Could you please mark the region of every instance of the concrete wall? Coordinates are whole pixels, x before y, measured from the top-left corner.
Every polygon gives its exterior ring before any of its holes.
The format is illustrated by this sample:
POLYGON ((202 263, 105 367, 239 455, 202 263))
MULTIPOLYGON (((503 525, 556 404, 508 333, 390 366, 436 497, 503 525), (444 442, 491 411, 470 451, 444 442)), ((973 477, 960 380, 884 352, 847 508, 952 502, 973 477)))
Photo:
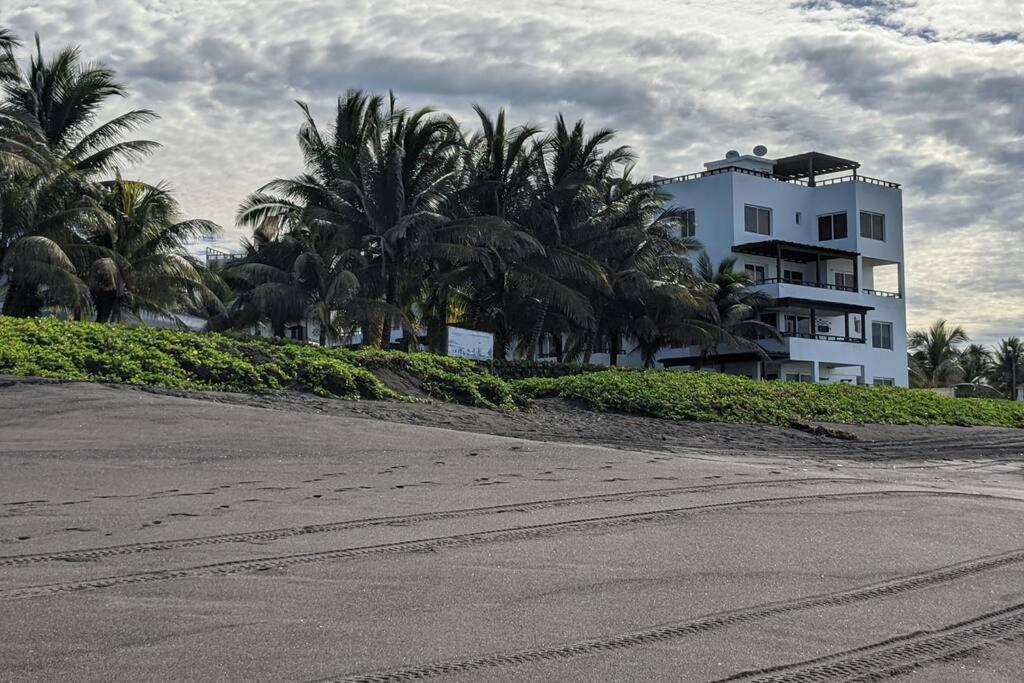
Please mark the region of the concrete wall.
MULTIPOLYGON (((738 269, 747 264, 764 265, 766 278, 781 278, 774 258, 732 253, 733 245, 775 239, 858 252, 859 288, 875 289, 873 267, 898 263, 898 289, 904 296, 902 196, 898 188, 853 181, 809 187, 742 173, 722 173, 662 186, 675 207, 695 210, 696 236, 714 263, 730 255, 736 256, 738 269), (818 215, 847 212, 848 237, 841 239, 818 242, 818 215), (744 208, 748 204, 772 210, 772 235, 761 235, 745 231, 744 208), (862 210, 885 215, 885 241, 860 237, 860 214, 862 210)), ((892 378, 898 386, 907 386, 905 298, 887 298, 859 292, 840 291, 787 284, 765 284, 766 291, 776 298, 786 297, 870 306, 862 332, 865 344, 794 338, 786 341, 794 368, 806 368, 808 363, 819 362, 819 377, 833 382, 861 378, 870 385, 876 378, 892 378), (872 325, 874 321, 892 323, 893 350, 872 347, 872 325)), ((823 265, 822 280, 834 284, 836 272, 853 273, 853 260, 833 259, 823 265)), ((801 271, 807 280, 815 280, 815 264, 784 264, 784 269, 801 271)), ((820 316, 829 323, 835 335, 844 336, 843 316, 820 316)), ((664 349, 657 357, 685 356, 695 352, 691 349, 664 349)), ((851 314, 850 335, 855 336, 853 319, 858 314, 851 314)), ((639 361, 629 356, 625 363, 634 364, 639 361)))

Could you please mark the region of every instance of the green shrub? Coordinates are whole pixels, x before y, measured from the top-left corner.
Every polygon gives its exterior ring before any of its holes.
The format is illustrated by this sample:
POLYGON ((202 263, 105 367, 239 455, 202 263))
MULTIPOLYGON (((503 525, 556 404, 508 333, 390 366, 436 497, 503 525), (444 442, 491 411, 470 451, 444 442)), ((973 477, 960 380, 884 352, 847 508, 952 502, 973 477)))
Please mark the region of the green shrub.
POLYGON ((490 373, 505 380, 514 380, 538 377, 545 377, 554 378, 566 376, 608 370, 605 366, 577 363, 565 363, 541 361, 519 360, 493 360, 479 362, 479 366, 490 373))
POLYGON ((886 387, 860 387, 842 384, 824 385, 806 383, 760 382, 741 377, 715 374, 656 371, 627 372, 611 371, 582 374, 555 379, 535 378, 513 382, 513 389, 521 395, 535 398, 555 396, 582 402, 597 410, 610 410, 683 420, 780 424, 813 421, 844 423, 987 425, 1024 428, 1024 405, 1012 402, 982 399, 965 400, 948 398, 931 391, 886 387))

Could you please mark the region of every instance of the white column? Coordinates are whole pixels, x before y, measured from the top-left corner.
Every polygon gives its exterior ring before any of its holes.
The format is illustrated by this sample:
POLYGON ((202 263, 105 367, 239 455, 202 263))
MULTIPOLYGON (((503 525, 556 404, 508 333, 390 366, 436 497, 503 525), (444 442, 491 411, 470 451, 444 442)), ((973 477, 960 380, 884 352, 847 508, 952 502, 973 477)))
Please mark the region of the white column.
POLYGON ((812 377, 814 383, 819 383, 819 361, 815 360, 811 362, 812 366, 812 377))
POLYGON ((902 261, 898 263, 898 288, 900 296, 904 299, 906 298, 905 277, 905 265, 902 261))

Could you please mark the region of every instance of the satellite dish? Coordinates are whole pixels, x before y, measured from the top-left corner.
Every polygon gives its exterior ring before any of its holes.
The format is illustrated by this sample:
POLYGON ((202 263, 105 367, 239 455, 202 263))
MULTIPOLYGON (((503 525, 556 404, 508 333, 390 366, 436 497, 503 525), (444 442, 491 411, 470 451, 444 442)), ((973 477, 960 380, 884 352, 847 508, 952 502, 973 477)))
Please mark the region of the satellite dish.
POLYGON ((739 157, 740 155, 738 151, 734 150, 730 150, 725 155, 726 159, 734 159, 739 157))
POLYGON ((754 155, 761 157, 767 155, 768 149, 763 145, 757 145, 753 151, 754 155))

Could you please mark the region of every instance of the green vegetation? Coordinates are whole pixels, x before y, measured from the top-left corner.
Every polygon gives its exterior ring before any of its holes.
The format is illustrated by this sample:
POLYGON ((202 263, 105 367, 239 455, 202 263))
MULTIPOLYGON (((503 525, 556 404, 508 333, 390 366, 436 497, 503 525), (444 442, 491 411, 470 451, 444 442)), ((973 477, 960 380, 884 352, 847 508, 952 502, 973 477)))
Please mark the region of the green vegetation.
POLYGON ((705 373, 683 373, 645 370, 637 372, 612 371, 574 375, 560 378, 536 378, 515 381, 512 388, 522 397, 557 397, 580 401, 597 410, 611 410, 673 419, 786 425, 797 422, 978 425, 1024 428, 1024 405, 1000 400, 978 399, 967 400, 948 398, 931 391, 881 387, 864 387, 802 383, 759 382, 740 377, 705 373))
POLYGON ((185 389, 220 390, 250 392, 274 392, 288 389, 308 391, 321 396, 352 399, 408 398, 408 394, 392 389, 381 379, 401 375, 424 394, 443 400, 504 409, 515 407, 509 384, 480 371, 472 361, 421 354, 320 348, 282 341, 127 326, 61 322, 55 319, 17 319, 0 316, 0 373, 82 381, 95 381, 185 389))
MULTIPOLYGON (((1024 428, 1024 405, 1002 400, 948 398, 928 390, 754 381, 740 377, 716 374, 617 369, 598 371, 591 365, 551 365, 561 376, 506 380, 492 374, 486 364, 423 353, 368 350, 327 349, 283 340, 125 326, 0 317, 0 374, 28 375, 79 381, 95 381, 185 389, 254 392, 305 391, 326 397, 353 399, 412 399, 423 396, 495 409, 512 409, 531 398, 558 397, 582 402, 596 410, 619 411, 670 419, 787 425, 796 422, 986 425, 1024 428)), ((526 375, 533 363, 503 363, 494 369, 509 374, 526 375)))
POLYGON ((186 216, 168 186, 130 180, 131 166, 159 146, 137 136, 157 115, 142 108, 105 120, 110 104, 129 92, 109 66, 87 61, 74 45, 46 54, 39 43, 21 60, 22 45, 14 35, 0 27, 0 314, 24 318, 51 315, 107 323, 189 314, 205 319, 209 331, 252 331, 264 325, 278 338, 296 324, 327 347, 359 339, 363 346, 389 347, 392 329, 403 329, 402 350, 442 350, 448 324, 492 332, 499 357, 507 351, 532 360, 548 339, 559 361, 589 361, 594 353, 608 353, 611 364, 636 348, 649 366, 661 346, 747 345, 764 299, 748 295, 753 281, 730 263, 709 281, 698 275, 686 254, 700 245, 692 237, 692 214, 665 206, 667 198, 653 182, 634 176, 635 153, 615 141, 615 132, 556 117, 549 131, 530 124, 513 125, 502 110, 492 114, 477 107, 477 131, 465 130, 451 115, 428 108, 405 109, 394 98, 353 89, 338 98, 329 123, 317 122, 304 102, 297 125, 303 164, 292 176, 273 179, 241 200, 235 221, 252 233, 235 252, 204 266, 189 250, 198 239, 217 235, 218 225, 186 216))

